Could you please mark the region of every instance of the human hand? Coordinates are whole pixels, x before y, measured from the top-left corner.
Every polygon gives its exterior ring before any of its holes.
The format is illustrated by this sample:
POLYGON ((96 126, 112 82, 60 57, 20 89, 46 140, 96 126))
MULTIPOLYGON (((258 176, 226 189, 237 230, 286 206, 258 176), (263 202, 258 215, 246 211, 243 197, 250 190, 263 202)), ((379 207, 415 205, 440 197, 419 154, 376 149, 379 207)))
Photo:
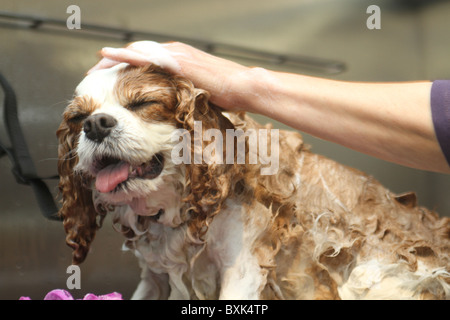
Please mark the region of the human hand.
POLYGON ((88 72, 88 74, 94 71, 111 67, 123 62, 138 66, 143 66, 151 63, 159 66, 173 73, 180 73, 181 71, 179 64, 173 57, 179 54, 166 49, 167 44, 162 44, 151 41, 140 41, 129 44, 126 48, 113 48, 107 47, 102 49, 100 53, 104 58, 92 68, 88 72))
POLYGON ((246 89, 251 84, 247 81, 252 69, 234 62, 211 55, 186 44, 177 42, 160 44, 152 41, 138 41, 131 44, 124 48, 103 48, 100 53, 104 58, 87 72, 90 73, 98 70, 108 68, 123 62, 138 66, 141 66, 153 63, 174 74, 186 77, 197 87, 208 91, 211 96, 210 101, 225 109, 232 110, 243 110, 247 109, 244 100, 246 89))

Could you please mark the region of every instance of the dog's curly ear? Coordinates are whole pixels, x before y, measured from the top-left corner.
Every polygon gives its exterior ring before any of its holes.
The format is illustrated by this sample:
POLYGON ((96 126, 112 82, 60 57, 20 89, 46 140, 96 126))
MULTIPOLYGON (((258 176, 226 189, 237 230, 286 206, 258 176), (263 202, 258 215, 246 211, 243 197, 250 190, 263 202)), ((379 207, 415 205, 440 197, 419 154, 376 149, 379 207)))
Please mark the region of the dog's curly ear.
POLYGON ((58 171, 60 178, 59 185, 59 189, 62 199, 61 198, 62 205, 59 214, 63 219, 63 223, 66 234, 66 243, 73 249, 72 264, 79 264, 84 261, 89 250, 90 245, 94 238, 97 229, 100 227, 97 221, 97 213, 94 206, 91 191, 84 187, 82 176, 75 173, 73 169, 78 162, 78 158, 76 151, 81 124, 75 125, 68 123, 66 111, 63 122, 60 125, 56 133, 59 141, 58 152, 58 171))
MULTIPOLYGON (((206 147, 203 137, 206 130, 213 129, 217 129, 221 131, 222 137, 226 137, 226 129, 234 129, 234 125, 221 112, 219 108, 209 103, 209 93, 203 90, 195 88, 190 81, 183 79, 178 79, 177 84, 177 95, 178 105, 175 111, 175 115, 179 128, 186 130, 190 133, 191 139, 191 163, 186 166, 186 179, 189 190, 188 196, 184 200, 192 206, 192 213, 190 223, 190 230, 192 235, 201 238, 206 233, 208 225, 213 216, 217 214, 222 207, 224 202, 231 192, 236 181, 240 179, 242 169, 235 165, 236 161, 232 164, 218 163, 206 163, 203 158, 201 163, 195 163, 195 152, 202 152, 206 147), (199 126, 195 127, 195 123, 200 123, 202 132, 199 134, 194 134, 194 129, 198 130, 199 126), (201 146, 201 150, 195 150, 196 146, 201 146)), ((226 159, 225 150, 225 146, 223 149, 222 159, 226 159)))

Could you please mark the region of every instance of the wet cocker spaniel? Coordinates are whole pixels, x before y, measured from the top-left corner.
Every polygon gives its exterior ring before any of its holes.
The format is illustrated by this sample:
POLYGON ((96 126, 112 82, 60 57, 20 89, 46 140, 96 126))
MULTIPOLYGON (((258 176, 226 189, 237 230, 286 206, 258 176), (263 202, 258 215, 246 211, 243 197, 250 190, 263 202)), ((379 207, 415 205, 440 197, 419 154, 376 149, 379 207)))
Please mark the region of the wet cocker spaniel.
POLYGON ((60 211, 67 235, 67 243, 73 250, 73 263, 79 264, 85 259, 97 231, 106 215, 111 215, 125 239, 125 246, 134 252, 142 268, 141 281, 133 297, 139 299, 392 299, 415 298, 450 299, 450 220, 417 205, 414 193, 395 195, 370 176, 310 152, 297 132, 280 131, 266 140, 268 147, 255 149, 247 136, 243 157, 237 142, 231 152, 218 137, 239 129, 245 132, 263 132, 272 128, 261 126, 243 113, 224 113, 208 101, 208 92, 194 88, 188 80, 170 74, 155 66, 135 67, 121 64, 116 67, 91 73, 77 87, 74 98, 63 114, 63 120, 58 130, 60 187, 62 206, 60 211), (278 167, 269 174, 262 174, 262 169, 267 168, 267 155, 260 150, 279 152, 278 167), (200 157, 207 148, 211 157, 200 157))

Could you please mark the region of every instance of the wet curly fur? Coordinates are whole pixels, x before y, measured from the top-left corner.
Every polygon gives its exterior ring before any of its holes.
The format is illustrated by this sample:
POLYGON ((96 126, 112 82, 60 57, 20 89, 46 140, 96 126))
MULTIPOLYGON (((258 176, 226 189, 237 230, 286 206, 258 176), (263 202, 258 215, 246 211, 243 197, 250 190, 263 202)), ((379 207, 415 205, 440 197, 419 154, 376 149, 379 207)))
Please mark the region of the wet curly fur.
MULTIPOLYGON (((450 299, 450 220, 418 205, 414 193, 393 194, 372 177, 311 152, 296 132, 280 131, 279 143, 280 153, 279 169, 276 175, 259 175, 261 164, 190 164, 174 166, 164 177, 165 184, 158 187, 170 190, 174 209, 170 215, 167 207, 161 216, 136 214, 128 205, 119 205, 101 199, 92 186, 93 177, 74 169, 79 161, 78 146, 82 125, 78 115, 90 114, 102 105, 80 92, 65 112, 58 131, 60 188, 62 199, 61 214, 67 235, 67 243, 73 250, 73 263, 82 263, 105 216, 110 212, 126 239, 126 246, 135 252, 142 268, 142 280, 133 298, 240 299, 390 299, 411 298, 450 299)), ((163 94, 164 107, 141 111, 135 115, 149 122, 161 122, 189 131, 194 144, 194 121, 202 121, 204 131, 210 128, 220 129, 224 134, 226 129, 266 129, 244 113, 230 113, 226 115, 208 101, 208 93, 195 88, 188 80, 167 73, 155 66, 137 68, 128 66, 117 71, 117 80, 108 94, 132 97, 137 87, 160 86, 172 88, 163 94)))

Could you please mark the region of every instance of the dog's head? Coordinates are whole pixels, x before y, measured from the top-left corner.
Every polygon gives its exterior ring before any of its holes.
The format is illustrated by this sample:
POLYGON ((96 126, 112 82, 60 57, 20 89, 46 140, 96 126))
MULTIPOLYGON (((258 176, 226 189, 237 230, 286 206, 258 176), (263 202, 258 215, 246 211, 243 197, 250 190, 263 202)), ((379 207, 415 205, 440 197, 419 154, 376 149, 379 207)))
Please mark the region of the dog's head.
MULTIPOLYGON (((188 204, 190 217, 189 226, 192 233, 200 237, 205 230, 209 218, 218 212, 224 200, 233 188, 237 176, 233 165, 218 165, 205 163, 175 164, 172 158, 173 146, 180 141, 172 137, 181 129, 189 135, 191 145, 197 142, 193 132, 196 120, 201 123, 203 132, 211 128, 223 131, 234 128, 232 123, 215 107, 208 103, 208 93, 195 87, 187 80, 170 74, 155 66, 137 67, 121 64, 113 68, 94 72, 87 76, 76 89, 74 98, 63 114, 63 120, 57 131, 59 142, 59 156, 58 169, 60 177, 59 189, 63 200, 60 214, 63 218, 69 246, 74 249, 73 263, 80 263, 85 259, 96 231, 101 225, 103 218, 111 207, 119 205, 134 205, 137 210, 147 210, 143 215, 154 215, 165 211, 164 202, 157 207, 139 209, 139 199, 148 198, 167 183, 179 182, 184 203, 188 204)), ((192 161, 194 148, 188 148, 192 161)))

